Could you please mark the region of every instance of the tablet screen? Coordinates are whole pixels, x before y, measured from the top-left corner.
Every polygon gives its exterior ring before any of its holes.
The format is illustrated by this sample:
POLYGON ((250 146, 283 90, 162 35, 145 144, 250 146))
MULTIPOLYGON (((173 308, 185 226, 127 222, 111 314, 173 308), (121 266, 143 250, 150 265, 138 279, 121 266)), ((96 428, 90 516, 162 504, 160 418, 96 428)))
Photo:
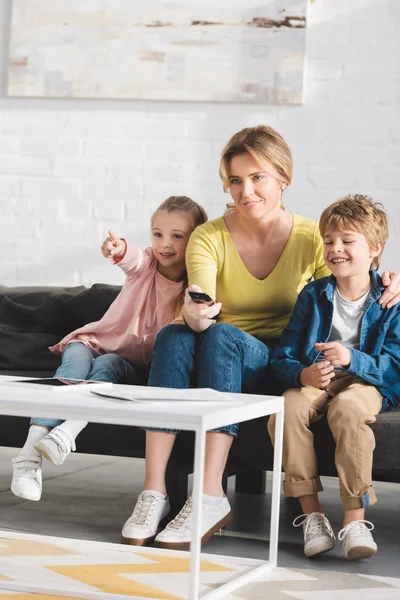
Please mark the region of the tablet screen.
POLYGON ((47 385, 53 387, 59 387, 73 385, 96 384, 105 382, 99 382, 95 381, 74 379, 60 378, 39 378, 37 379, 28 379, 14 381, 14 383, 32 384, 47 385))

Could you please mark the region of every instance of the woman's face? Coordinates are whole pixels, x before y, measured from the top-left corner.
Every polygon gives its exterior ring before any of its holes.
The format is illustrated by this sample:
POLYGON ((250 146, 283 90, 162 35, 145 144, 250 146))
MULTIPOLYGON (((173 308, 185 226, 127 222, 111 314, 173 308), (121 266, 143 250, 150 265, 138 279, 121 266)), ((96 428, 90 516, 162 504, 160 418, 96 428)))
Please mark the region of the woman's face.
POLYGON ((281 206, 281 196, 283 183, 273 165, 267 161, 261 166, 250 153, 245 153, 233 157, 230 163, 229 174, 229 183, 230 193, 236 208, 240 214, 248 219, 260 219, 274 216, 279 213, 281 206))

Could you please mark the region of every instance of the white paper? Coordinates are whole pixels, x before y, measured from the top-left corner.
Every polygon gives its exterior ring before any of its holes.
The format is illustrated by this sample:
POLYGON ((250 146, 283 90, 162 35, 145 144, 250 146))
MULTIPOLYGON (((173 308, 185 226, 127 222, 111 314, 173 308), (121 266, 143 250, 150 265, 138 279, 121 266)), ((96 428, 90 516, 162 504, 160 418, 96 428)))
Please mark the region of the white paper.
POLYGON ((142 386, 130 386, 125 390, 117 390, 113 389, 109 391, 91 391, 91 393, 102 396, 107 397, 136 402, 174 402, 178 401, 195 402, 222 402, 237 403, 241 401, 210 388, 193 388, 187 389, 165 388, 158 388, 142 386))

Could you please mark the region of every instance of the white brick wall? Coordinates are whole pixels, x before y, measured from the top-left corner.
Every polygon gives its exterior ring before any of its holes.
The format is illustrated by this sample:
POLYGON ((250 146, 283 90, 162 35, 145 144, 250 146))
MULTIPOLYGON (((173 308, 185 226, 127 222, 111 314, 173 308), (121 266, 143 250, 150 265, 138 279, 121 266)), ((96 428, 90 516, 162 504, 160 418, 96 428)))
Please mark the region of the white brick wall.
MULTIPOLYGON (((308 8, 306 102, 301 106, 277 106, 125 101, 23 100, 0 96, 0 283, 9 285, 48 284, 70 285, 100 281, 122 282, 121 274, 105 262, 99 251, 100 243, 109 228, 141 245, 148 244, 149 217, 156 206, 170 194, 184 193, 203 203, 211 217, 221 215, 226 201, 218 176, 218 154, 230 135, 244 126, 265 122, 275 126, 291 145, 295 160, 295 175, 292 188, 286 193, 285 202, 288 209, 317 219, 323 207, 345 193, 359 191, 370 194, 384 203, 391 217, 391 236, 382 265, 400 270, 400 142, 400 0, 316 0, 308 8)), ((5 57, 10 0, 0 2, 1 47, 5 57)))

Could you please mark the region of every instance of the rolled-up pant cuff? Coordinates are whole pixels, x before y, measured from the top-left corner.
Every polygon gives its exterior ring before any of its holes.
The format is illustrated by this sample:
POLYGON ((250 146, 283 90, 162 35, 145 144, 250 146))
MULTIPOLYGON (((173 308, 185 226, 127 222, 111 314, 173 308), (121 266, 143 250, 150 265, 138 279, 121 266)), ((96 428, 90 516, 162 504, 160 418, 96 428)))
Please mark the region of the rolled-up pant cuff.
POLYGON ((284 481, 283 485, 284 491, 286 497, 292 497, 297 498, 303 496, 313 495, 324 490, 319 477, 316 478, 311 480, 307 480, 291 482, 284 481))
MULTIPOLYGON (((231 424, 233 425, 225 426, 220 428, 214 429, 209 432, 213 433, 224 433, 236 437, 238 434, 239 424, 231 424)), ((167 433, 175 434, 176 435, 180 433, 180 430, 149 427, 142 427, 146 431, 159 431, 167 433)))
POLYGON ((342 506, 344 510, 352 510, 362 508, 366 508, 375 504, 377 500, 374 488, 372 486, 359 496, 347 496, 341 495, 340 497, 342 506))

